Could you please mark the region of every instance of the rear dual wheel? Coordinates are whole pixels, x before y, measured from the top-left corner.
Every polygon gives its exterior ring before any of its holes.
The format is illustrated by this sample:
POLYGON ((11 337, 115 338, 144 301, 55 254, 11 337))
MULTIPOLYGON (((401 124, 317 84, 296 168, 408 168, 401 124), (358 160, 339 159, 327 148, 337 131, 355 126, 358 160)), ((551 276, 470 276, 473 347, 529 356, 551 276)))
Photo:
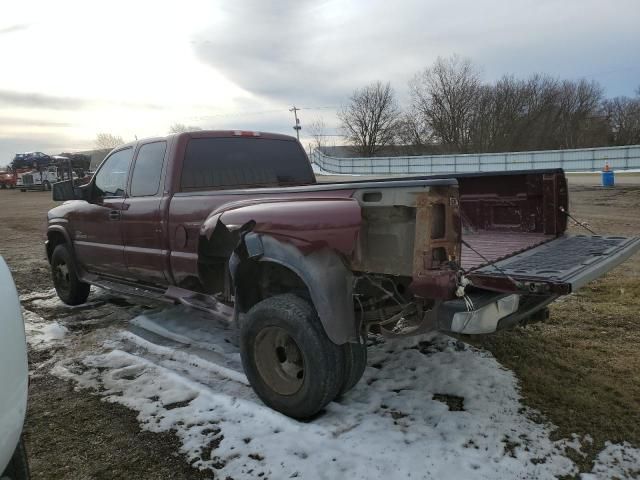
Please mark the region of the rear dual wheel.
POLYGON ((240 345, 243 367, 253 389, 266 405, 289 416, 300 419, 308 418, 316 414, 331 401, 353 387, 361 377, 366 365, 366 345, 349 344, 336 345, 328 338, 312 305, 307 301, 292 294, 283 294, 266 299, 256 304, 243 319, 240 330, 240 345))

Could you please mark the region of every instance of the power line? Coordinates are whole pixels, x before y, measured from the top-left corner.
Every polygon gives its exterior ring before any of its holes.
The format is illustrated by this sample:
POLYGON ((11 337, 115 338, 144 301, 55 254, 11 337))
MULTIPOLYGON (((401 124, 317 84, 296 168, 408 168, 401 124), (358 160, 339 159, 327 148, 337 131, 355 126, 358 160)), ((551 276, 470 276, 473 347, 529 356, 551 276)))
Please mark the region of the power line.
MULTIPOLYGON (((210 118, 220 118, 236 116, 241 116, 260 115, 278 113, 282 113, 288 108, 283 106, 282 108, 256 111, 245 111, 222 113, 187 117, 192 120, 202 120, 210 118)), ((336 109, 340 106, 332 105, 328 105, 326 106, 295 107, 297 111, 304 110, 336 109)), ((288 111, 293 111, 290 107, 288 111)))

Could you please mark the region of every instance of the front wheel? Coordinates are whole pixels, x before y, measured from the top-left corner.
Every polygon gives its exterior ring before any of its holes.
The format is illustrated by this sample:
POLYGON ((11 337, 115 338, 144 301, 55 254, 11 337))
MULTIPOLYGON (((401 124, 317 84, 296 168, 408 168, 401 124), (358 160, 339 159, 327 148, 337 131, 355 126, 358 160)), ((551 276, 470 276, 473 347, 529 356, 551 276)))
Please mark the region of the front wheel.
POLYGON ((63 302, 69 305, 78 305, 86 302, 90 291, 90 285, 81 281, 77 275, 75 262, 72 254, 66 244, 61 244, 55 247, 51 257, 51 269, 54 286, 59 297, 63 302))
POLYGON ((305 300, 292 294, 283 294, 266 299, 256 304, 242 320, 240 328, 240 348, 243 367, 253 389, 266 405, 291 417, 301 419, 313 416, 337 396, 344 384, 345 361, 343 348, 331 342, 325 332, 312 305, 305 300))
POLYGON ((30 476, 27 457, 23 441, 21 440, 4 472, 0 476, 0 480, 29 480, 30 476))

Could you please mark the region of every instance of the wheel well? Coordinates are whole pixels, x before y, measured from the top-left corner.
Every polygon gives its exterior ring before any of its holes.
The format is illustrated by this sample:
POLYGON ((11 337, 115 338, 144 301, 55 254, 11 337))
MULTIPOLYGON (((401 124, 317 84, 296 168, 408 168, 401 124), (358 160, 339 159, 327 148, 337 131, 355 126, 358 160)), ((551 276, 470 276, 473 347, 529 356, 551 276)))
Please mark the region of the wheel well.
POLYGON ((48 242, 46 246, 47 253, 47 257, 49 262, 51 261, 51 257, 54 250, 58 245, 66 243, 66 239, 64 235, 60 232, 56 231, 52 231, 47 233, 48 242))
POLYGON ((273 296, 286 293, 292 293, 303 298, 310 300, 310 294, 307 286, 301 278, 293 271, 285 266, 275 262, 267 261, 256 261, 248 259, 240 264, 237 271, 235 299, 240 311, 244 313, 260 301, 273 296))

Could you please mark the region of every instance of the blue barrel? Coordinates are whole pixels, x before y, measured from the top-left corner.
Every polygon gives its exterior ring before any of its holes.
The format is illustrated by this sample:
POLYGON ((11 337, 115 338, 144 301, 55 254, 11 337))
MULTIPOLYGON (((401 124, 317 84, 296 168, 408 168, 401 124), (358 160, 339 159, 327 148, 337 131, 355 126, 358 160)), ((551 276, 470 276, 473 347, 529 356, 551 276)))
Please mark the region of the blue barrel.
POLYGON ((605 187, 613 187, 615 184, 614 176, 614 172, 611 170, 607 171, 602 171, 602 186, 605 187))

